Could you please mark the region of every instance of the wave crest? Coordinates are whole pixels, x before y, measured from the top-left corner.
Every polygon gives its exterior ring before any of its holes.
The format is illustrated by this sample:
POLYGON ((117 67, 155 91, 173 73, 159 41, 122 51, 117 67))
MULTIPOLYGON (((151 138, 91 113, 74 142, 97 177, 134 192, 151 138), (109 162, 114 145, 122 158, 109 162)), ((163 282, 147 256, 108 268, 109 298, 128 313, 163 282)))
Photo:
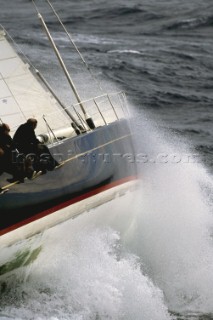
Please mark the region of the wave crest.
POLYGON ((205 16, 194 18, 178 21, 171 24, 166 27, 167 30, 187 29, 193 29, 201 27, 206 27, 213 26, 213 15, 209 16, 205 16))

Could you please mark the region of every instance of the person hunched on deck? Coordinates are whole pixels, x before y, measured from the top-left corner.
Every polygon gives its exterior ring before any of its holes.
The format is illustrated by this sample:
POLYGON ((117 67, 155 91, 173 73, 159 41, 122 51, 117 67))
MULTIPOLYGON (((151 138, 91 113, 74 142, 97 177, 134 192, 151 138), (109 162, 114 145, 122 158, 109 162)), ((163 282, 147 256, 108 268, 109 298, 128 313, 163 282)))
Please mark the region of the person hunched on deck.
POLYGON ((14 176, 13 177, 12 179, 8 179, 9 182, 17 181, 23 182, 25 176, 28 176, 30 179, 34 171, 33 168, 29 166, 27 167, 25 163, 21 164, 15 161, 15 154, 17 154, 17 152, 14 148, 13 140, 9 133, 10 132, 10 128, 8 124, 2 123, 0 126, 0 175, 4 172, 6 172, 14 176))
MULTIPOLYGON (((13 145, 13 141, 9 133, 10 132, 10 128, 8 124, 2 123, 0 126, 0 173, 1 175, 4 171, 10 174, 14 177, 13 179, 9 179, 9 181, 14 179, 15 177, 15 180, 21 180, 23 179, 23 175, 22 168, 16 166, 16 165, 12 160, 13 145)), ((2 193, 2 189, 0 187, 0 193, 2 193)))
POLYGON ((0 174, 2 174, 4 172, 12 173, 12 141, 13 141, 9 133, 10 132, 10 128, 8 124, 4 123, 3 122, 0 126, 0 174))
POLYGON ((47 170, 52 170, 59 164, 53 158, 49 151, 48 147, 43 144, 37 139, 35 134, 35 130, 37 126, 37 120, 33 118, 29 118, 27 122, 19 126, 13 137, 13 144, 20 154, 21 153, 25 155, 26 159, 25 161, 29 161, 31 159, 35 171, 42 171, 42 173, 46 173, 47 170))

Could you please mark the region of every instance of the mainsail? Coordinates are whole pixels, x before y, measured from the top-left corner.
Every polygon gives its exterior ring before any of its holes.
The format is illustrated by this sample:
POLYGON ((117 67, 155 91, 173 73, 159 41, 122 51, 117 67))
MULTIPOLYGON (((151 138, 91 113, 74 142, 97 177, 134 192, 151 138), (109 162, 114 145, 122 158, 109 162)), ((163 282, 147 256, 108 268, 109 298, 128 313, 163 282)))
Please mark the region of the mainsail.
POLYGON ((45 90, 44 86, 39 81, 32 71, 29 64, 22 59, 8 39, 3 28, 0 32, 0 119, 1 121, 9 124, 13 133, 20 124, 24 122, 29 118, 36 118, 38 122, 37 134, 47 132, 46 122, 41 117, 47 115, 50 122, 51 129, 54 130, 59 129, 66 126, 70 126, 70 119, 64 111, 63 111, 49 91, 45 90))

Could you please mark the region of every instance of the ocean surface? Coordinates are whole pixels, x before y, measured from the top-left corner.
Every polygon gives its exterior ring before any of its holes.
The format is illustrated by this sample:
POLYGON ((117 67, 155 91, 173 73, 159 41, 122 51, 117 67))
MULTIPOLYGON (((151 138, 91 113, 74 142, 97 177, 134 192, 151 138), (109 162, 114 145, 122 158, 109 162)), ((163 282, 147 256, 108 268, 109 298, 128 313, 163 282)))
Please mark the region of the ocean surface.
MULTIPOLYGON (((127 95, 130 110, 135 116, 135 142, 138 150, 135 156, 142 179, 139 189, 81 216, 77 219, 52 229, 41 235, 42 252, 34 263, 25 269, 14 272, 8 280, 7 289, 0 293, 0 319, 75 320, 152 320, 213 320, 213 101, 213 0, 192 1, 182 0, 107 0, 71 0, 51 1, 90 68, 92 75, 88 73, 51 11, 45 0, 35 2, 48 25, 82 97, 86 99, 110 90, 124 90, 127 95)), ((8 1, 0 0, 0 22, 7 30, 36 68, 40 70, 65 102, 71 101, 70 90, 45 37, 32 2, 24 0, 8 1)))

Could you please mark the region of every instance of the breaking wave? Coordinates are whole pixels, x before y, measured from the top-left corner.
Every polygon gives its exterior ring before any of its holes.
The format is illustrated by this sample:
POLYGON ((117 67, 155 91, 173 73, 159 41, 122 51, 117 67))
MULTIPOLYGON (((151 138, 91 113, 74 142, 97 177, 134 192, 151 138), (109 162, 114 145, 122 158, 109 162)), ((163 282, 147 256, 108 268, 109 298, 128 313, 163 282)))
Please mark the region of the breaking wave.
POLYGON ((131 252, 135 252, 142 260, 144 269, 155 284, 164 292, 169 310, 182 314, 213 314, 211 287, 213 286, 213 243, 212 239, 213 229, 213 178, 204 165, 195 161, 182 161, 184 153, 190 155, 189 146, 185 144, 178 138, 170 133, 161 131, 147 120, 141 120, 138 129, 138 141, 143 140, 143 144, 138 146, 143 153, 149 156, 148 161, 141 162, 140 169, 142 178, 140 191, 138 193, 138 199, 132 207, 133 212, 132 229, 127 241, 131 248, 131 252), (154 161, 159 154, 167 155, 167 161, 154 161))
POLYGON ((104 216, 97 210, 89 217, 85 216, 52 229, 45 233, 43 240, 43 250, 37 261, 26 270, 17 272, 15 277, 8 280, 7 288, 1 298, 1 320, 6 315, 7 319, 70 319, 86 319, 110 319, 114 320, 118 319, 159 320, 169 320, 170 316, 165 305, 162 291, 153 285, 152 281, 143 274, 140 259, 134 255, 123 250, 119 233, 108 227, 97 226, 93 214, 98 218, 103 220, 104 216))
POLYGON ((213 24, 213 16, 211 15, 209 16, 204 16, 193 18, 188 19, 175 22, 165 27, 165 29, 169 30, 184 29, 193 29, 201 27, 211 27, 213 24))

